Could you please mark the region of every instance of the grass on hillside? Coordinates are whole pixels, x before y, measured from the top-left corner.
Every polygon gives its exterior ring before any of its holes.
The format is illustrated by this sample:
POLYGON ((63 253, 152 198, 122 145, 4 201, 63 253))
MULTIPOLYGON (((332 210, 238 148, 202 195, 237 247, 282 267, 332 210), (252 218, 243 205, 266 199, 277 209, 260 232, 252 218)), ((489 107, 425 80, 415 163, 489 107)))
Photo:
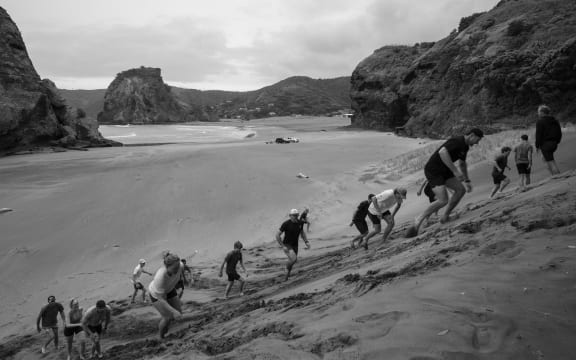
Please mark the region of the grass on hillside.
MULTIPOLYGON (((377 183, 384 183, 388 181, 396 181, 406 176, 423 170, 426 163, 431 155, 441 144, 441 142, 435 142, 414 150, 400 155, 377 164, 366 170, 359 180, 363 182, 369 181, 373 181, 377 183)), ((514 148, 520 141, 520 136, 526 133, 529 137, 529 141, 534 145, 535 128, 529 128, 531 129, 509 130, 498 133, 485 136, 477 145, 472 147, 469 152, 467 158, 467 162, 469 166, 479 163, 483 161, 493 159, 495 155, 499 153, 502 147, 507 146, 514 148)), ((576 131, 576 127, 572 124, 568 124, 563 129, 564 133, 576 131)))

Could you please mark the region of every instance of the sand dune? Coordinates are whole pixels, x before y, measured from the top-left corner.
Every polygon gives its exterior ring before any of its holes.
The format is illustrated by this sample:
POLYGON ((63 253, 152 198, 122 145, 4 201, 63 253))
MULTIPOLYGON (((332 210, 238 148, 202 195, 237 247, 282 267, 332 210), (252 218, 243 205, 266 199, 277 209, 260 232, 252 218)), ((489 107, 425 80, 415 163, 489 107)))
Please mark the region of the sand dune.
MULTIPOLYGON (((419 175, 382 184, 358 181, 365 171, 386 158, 423 146, 422 140, 403 139, 380 133, 311 129, 291 123, 292 129, 271 128, 244 142, 188 146, 178 145, 93 151, 2 159, 3 180, 0 204, 15 210, 0 217, 4 249, 0 262, 2 277, 2 335, 14 334, 0 348, 0 355, 13 359, 38 358, 39 337, 30 335, 36 313, 50 292, 60 297, 79 296, 84 307, 99 297, 114 301, 115 317, 105 345, 105 357, 120 359, 160 358, 279 359, 537 359, 542 358, 569 359, 575 348, 570 340, 576 334, 574 276, 575 172, 568 172, 550 181, 540 162, 536 165, 535 184, 526 193, 509 192, 497 200, 487 201, 490 186, 489 167, 480 163, 471 173, 476 188, 459 208, 462 216, 449 226, 435 226, 416 239, 402 239, 402 229, 427 201, 415 196, 413 184, 407 202, 398 215, 398 228, 390 242, 351 252, 347 247, 354 230, 347 225, 355 204, 369 193, 401 183, 412 183, 419 175), (128 306, 129 285, 126 278, 138 257, 149 257, 151 268, 157 268, 161 249, 177 249, 184 255, 200 248, 200 255, 192 261, 202 270, 201 281, 185 294, 185 319, 174 328, 170 340, 162 344, 154 339, 157 315, 150 306, 128 306), (303 253, 290 282, 281 282, 283 257, 270 238, 289 208, 304 206, 312 207, 312 250, 303 253), (226 284, 215 276, 220 257, 237 238, 249 246, 244 258, 250 273, 247 297, 219 300, 226 284), (261 134, 271 135, 292 132, 303 140, 297 145, 265 145, 261 134), (298 172, 310 175, 310 179, 297 179, 298 172)), ((570 151, 576 137, 569 133, 559 152, 561 169, 575 168, 576 158, 570 151)))

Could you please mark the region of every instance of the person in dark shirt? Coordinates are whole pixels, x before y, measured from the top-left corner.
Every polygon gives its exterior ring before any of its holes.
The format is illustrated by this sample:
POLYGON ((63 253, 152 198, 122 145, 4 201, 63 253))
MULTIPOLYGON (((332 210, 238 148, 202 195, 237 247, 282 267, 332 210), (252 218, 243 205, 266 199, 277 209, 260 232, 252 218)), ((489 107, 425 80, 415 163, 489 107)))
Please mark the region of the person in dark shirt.
POLYGON ((463 136, 452 137, 439 147, 430 158, 424 168, 424 173, 434 193, 436 200, 428 206, 422 214, 416 218, 413 225, 408 228, 406 235, 408 237, 412 237, 417 235, 423 222, 428 219, 429 216, 447 205, 446 209, 440 220, 443 223, 449 221, 449 216, 452 211, 458 204, 466 192, 472 192, 472 186, 468 175, 466 159, 469 148, 479 142, 485 134, 479 128, 473 128, 463 136), (454 190, 454 194, 450 197, 448 194, 448 189, 454 190), (459 161, 459 168, 454 164, 459 161), (461 184, 464 182, 465 186, 461 184))
POLYGON ((219 277, 223 277, 223 270, 226 265, 226 273, 228 277, 228 284, 225 293, 225 298, 228 298, 231 289, 235 280, 240 282, 240 296, 244 296, 243 289, 245 284, 245 280, 239 275, 236 269, 238 262, 246 275, 248 275, 243 263, 242 252, 243 245, 240 241, 236 241, 234 245, 234 250, 230 251, 226 256, 223 262, 219 273, 219 277))
POLYGON ((300 215, 299 219, 300 221, 303 225, 306 224, 306 232, 309 232, 310 230, 310 226, 311 224, 308 218, 309 213, 309 209, 307 208, 305 208, 303 212, 300 215))
POLYGON ((493 179, 494 187, 490 195, 490 198, 494 197, 494 196, 499 190, 501 193, 510 182, 510 180, 503 174, 506 168, 510 169, 508 165, 508 157, 511 152, 511 148, 506 146, 501 149, 501 154, 497 155, 494 160, 493 163, 492 175, 493 179))
POLYGON ((296 209, 292 209, 289 214, 289 219, 284 222, 276 233, 276 240, 282 248, 288 258, 286 265, 286 271, 285 282, 289 278, 292 268, 297 261, 298 243, 299 238, 302 237, 307 249, 309 249, 310 245, 305 233, 302 228, 303 226, 299 219, 299 211, 296 209), (284 233, 284 238, 282 241, 282 233, 284 233))
POLYGON ((559 122, 551 115, 551 111, 549 107, 545 105, 540 105, 538 108, 538 118, 536 125, 536 137, 535 142, 536 152, 541 151, 544 160, 551 175, 559 174, 560 172, 554 158, 554 154, 562 138, 562 131, 559 122))
POLYGON ((59 342, 58 333, 58 321, 57 317, 59 313, 60 315, 64 326, 66 326, 66 319, 63 306, 57 302, 55 296, 52 295, 47 298, 48 303, 44 306, 42 308, 37 319, 37 329, 39 333, 44 330, 51 334, 47 342, 43 345, 41 350, 44 355, 47 351, 47 347, 53 340, 57 351, 59 342))
POLYGON ((351 221, 350 226, 356 226, 360 234, 353 239, 351 243, 351 248, 354 249, 360 244, 361 244, 364 238, 369 232, 368 224, 365 219, 368 213, 368 209, 371 203, 372 198, 376 195, 373 194, 368 194, 368 200, 361 201, 354 213, 351 221), (358 242, 358 244, 355 243, 358 242))

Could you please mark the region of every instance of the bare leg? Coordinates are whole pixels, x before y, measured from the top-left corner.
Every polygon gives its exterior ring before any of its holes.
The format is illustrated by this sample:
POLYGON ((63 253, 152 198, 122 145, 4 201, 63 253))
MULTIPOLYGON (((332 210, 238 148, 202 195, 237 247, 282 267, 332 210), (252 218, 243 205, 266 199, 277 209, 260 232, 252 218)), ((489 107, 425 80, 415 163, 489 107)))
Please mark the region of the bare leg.
POLYGON ((291 249, 290 249, 286 251, 285 252, 288 258, 288 260, 286 264, 286 271, 285 282, 289 277, 291 273, 291 271, 294 265, 297 261, 297 256, 295 252, 291 249))
POLYGON ((85 341, 82 337, 81 335, 80 338, 80 359, 84 359, 85 353, 85 345, 86 347, 85 341))
POLYGON ((462 183, 455 178, 451 178, 446 181, 446 186, 454 191, 454 193, 450 199, 447 206, 444 214, 440 222, 447 222, 449 219, 449 215, 458 204, 460 202, 466 191, 462 183))
POLYGON ((47 349, 48 345, 54 340, 54 333, 52 330, 52 333, 48 332, 50 334, 49 337, 49 338, 46 343, 45 343, 43 348, 47 349))
POLYGON ((170 324, 174 318, 174 309, 181 313, 181 305, 180 300, 177 296, 171 298, 164 301, 159 300, 153 303, 153 305, 160 314, 161 314, 162 318, 160 321, 158 326, 159 330, 159 336, 162 340, 167 332, 170 324))
POLYGON ((522 191, 524 191, 526 186, 525 187, 526 181, 526 174, 519 174, 519 189, 522 191))
POLYGON ((66 336, 67 346, 68 359, 69 358, 71 358, 72 354, 73 336, 73 335, 71 336, 66 336))
POLYGON ((243 288, 244 290, 245 281, 242 279, 238 280, 240 281, 240 295, 244 295, 243 288))
POLYGON ((504 179, 502 183, 500 188, 500 192, 503 192, 506 187, 510 184, 510 180, 507 178, 505 179, 504 179))
POLYGON ((383 219, 387 224, 387 225, 382 238, 382 242, 385 242, 393 229, 393 228, 395 224, 394 219, 391 214, 388 214, 384 216, 383 219))
POLYGON ((233 281, 229 281, 226 288, 225 294, 225 298, 228 298, 230 292, 233 285, 233 281))
POLYGON ((368 247, 368 240, 372 237, 380 233, 381 231, 381 224, 375 224, 374 223, 373 230, 366 235, 363 239, 364 245, 364 247, 367 251, 368 247))
POLYGON ((559 174, 560 172, 560 171, 557 164, 555 160, 553 160, 549 162, 549 163, 551 167, 553 174, 559 174))
POLYGON ((142 290, 142 301, 145 302, 146 302, 146 291, 144 287, 142 290))
POLYGON ((134 303, 135 302, 135 298, 137 294, 138 290, 138 289, 135 288, 133 293, 131 303, 134 303))
POLYGON ((424 220, 428 219, 431 214, 436 213, 448 203, 448 194, 445 185, 437 186, 432 188, 435 194, 436 200, 430 204, 420 216, 415 219, 415 226, 418 232, 424 220))
POLYGON ((529 174, 525 174, 525 183, 526 185, 530 185, 531 181, 531 175, 529 174))
POLYGON ((490 198, 493 198, 496 193, 497 193, 500 188, 500 184, 496 184, 496 186, 495 184, 490 195, 490 198))

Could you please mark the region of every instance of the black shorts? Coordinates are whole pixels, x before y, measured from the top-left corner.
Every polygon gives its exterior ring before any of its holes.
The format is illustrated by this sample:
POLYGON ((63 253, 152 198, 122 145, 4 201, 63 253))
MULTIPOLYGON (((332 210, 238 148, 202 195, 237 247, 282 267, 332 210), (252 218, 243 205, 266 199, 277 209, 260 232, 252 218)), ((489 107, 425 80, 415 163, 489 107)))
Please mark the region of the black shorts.
POLYGON ((133 284, 134 289, 137 290, 144 290, 144 287, 142 283, 138 281, 133 284))
POLYGON ((175 287, 175 289, 184 289, 184 279, 183 281, 182 279, 178 281, 175 287))
POLYGON ((450 169, 445 166, 435 169, 430 169, 427 167, 425 167, 424 172, 425 176, 428 181, 431 189, 436 186, 440 186, 445 185, 447 180, 455 177, 454 173, 450 169))
MULTIPOLYGON (((381 225, 381 218, 376 215, 373 215, 373 214, 369 212, 368 215, 370 219, 374 225, 381 225)), ((391 215, 390 211, 388 210, 387 210, 382 213, 382 217, 386 216, 387 215, 391 215)))
POLYGON ((356 219, 352 221, 360 233, 360 234, 364 234, 369 231, 368 226, 368 225, 365 219, 356 219))
POLYGON ((103 333, 102 332, 102 325, 100 324, 96 326, 87 325, 87 327, 90 331, 91 332, 99 334, 103 333))
POLYGON ((559 145, 555 142, 548 141, 543 143, 540 150, 541 150, 543 156, 545 161, 554 161, 554 153, 557 149, 557 145, 559 145))
POLYGON ((496 185, 502 184, 500 183, 505 180, 507 177, 502 173, 498 172, 494 172, 493 174, 492 172, 493 182, 496 185))
POLYGON ((83 331, 83 327, 81 326, 74 326, 70 327, 65 327, 64 330, 64 336, 68 337, 70 336, 74 336, 72 335, 77 334, 83 331))
MULTIPOLYGON (((171 298, 179 296, 175 288, 166 294, 166 299, 170 299, 171 298)), ((158 299, 154 297, 150 294, 149 294, 151 302, 153 303, 157 301, 158 301, 158 299)))
POLYGON ((284 243, 284 247, 285 246, 289 249, 293 251, 297 256, 298 252, 298 246, 292 246, 294 245, 284 243))
POLYGON ((235 271, 233 272, 227 272, 228 280, 228 281, 232 282, 233 281, 240 280, 241 278, 239 274, 235 271))
POLYGON ((519 174, 530 174, 531 170, 528 163, 520 163, 516 165, 517 169, 519 174))
POLYGON ((430 204, 436 200, 436 196, 430 184, 427 184, 424 189, 424 193, 429 199, 430 204))

